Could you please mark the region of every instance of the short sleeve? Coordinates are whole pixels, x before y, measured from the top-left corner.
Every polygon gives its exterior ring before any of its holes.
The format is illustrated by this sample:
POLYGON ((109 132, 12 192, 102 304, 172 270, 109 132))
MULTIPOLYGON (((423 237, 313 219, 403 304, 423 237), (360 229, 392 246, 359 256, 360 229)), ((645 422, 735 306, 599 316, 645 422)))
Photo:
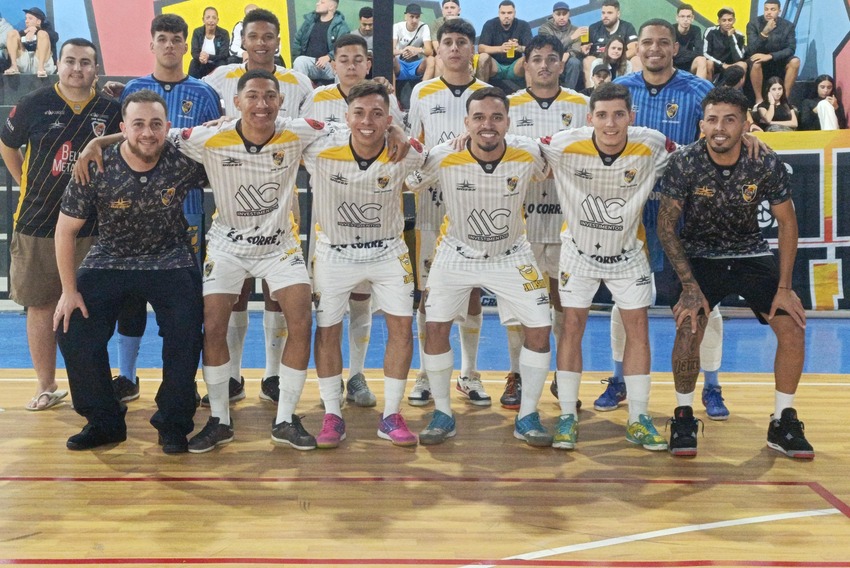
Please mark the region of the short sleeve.
POLYGON ((30 126, 30 121, 34 114, 31 109, 30 99, 25 98, 12 108, 6 120, 0 133, 0 140, 7 146, 11 148, 19 148, 27 142, 30 126))

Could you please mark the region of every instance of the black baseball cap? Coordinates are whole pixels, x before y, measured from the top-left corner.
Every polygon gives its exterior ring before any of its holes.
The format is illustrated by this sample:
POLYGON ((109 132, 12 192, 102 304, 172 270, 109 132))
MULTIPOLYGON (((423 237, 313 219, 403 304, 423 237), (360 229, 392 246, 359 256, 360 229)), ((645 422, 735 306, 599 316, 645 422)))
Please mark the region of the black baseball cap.
POLYGON ((422 11, 420 4, 412 3, 406 7, 405 12, 407 14, 417 15, 421 15, 422 11))

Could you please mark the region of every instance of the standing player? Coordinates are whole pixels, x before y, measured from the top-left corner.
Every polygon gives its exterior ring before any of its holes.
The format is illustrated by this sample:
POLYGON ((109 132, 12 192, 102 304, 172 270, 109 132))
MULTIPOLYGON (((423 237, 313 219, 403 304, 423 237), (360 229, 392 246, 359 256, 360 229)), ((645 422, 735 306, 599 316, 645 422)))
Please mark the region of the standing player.
MULTIPOLYGON (((188 26, 181 16, 170 14, 163 14, 154 18, 151 24, 151 50, 155 57, 155 66, 152 74, 129 81, 121 91, 121 102, 130 94, 146 88, 158 94, 165 100, 169 121, 174 128, 188 128, 218 118, 221 114, 219 97, 215 90, 203 82, 185 74, 183 70, 183 56, 189 47, 186 41, 188 26)), ((139 385, 136 373, 136 365, 140 344, 147 322, 146 303, 140 297, 130 297, 118 321, 118 332, 117 336, 119 374, 113 381, 113 386, 118 397, 123 403, 139 398, 139 385)), ((204 232, 203 189, 199 187, 190 191, 183 202, 183 210, 189 227, 188 232, 199 267, 203 264, 202 245, 204 232)), ((107 85, 111 92, 117 92, 121 86, 112 83, 107 85)))
MULTIPOLYGON (((465 130, 466 102, 472 94, 489 85, 474 78, 471 73, 471 64, 474 52, 475 30, 469 22, 460 18, 446 20, 437 33, 439 46, 437 51, 438 57, 443 63, 443 74, 437 78, 417 84, 411 94, 411 106, 408 117, 411 136, 417 138, 430 148, 460 135, 465 130)), ((482 319, 479 288, 473 288, 460 327, 462 365, 456 388, 474 405, 489 406, 492 400, 484 389, 476 370, 478 346, 482 319)), ((423 292, 433 258, 438 235, 445 213, 442 192, 440 186, 431 186, 417 195, 416 236, 417 288, 423 292)), ((420 301, 420 309, 417 315, 421 367, 415 385, 408 397, 409 404, 416 406, 427 405, 431 399, 431 389, 424 364, 425 324, 424 301, 420 301)))
POLYGON ((555 448, 574 449, 578 437, 577 404, 582 368, 582 339, 591 303, 600 283, 604 281, 620 309, 626 336, 623 365, 628 395, 629 414, 626 440, 650 450, 667 450, 667 442, 656 430, 648 413, 650 386, 650 353, 647 309, 652 300, 650 271, 640 219, 643 208, 675 145, 657 131, 629 126, 634 117, 629 89, 616 83, 604 83, 591 94, 587 119, 591 127, 557 133, 544 152, 552 168, 565 215, 560 261, 560 295, 565 314, 557 352, 557 384, 561 414, 553 444, 555 448))
POLYGON ((402 163, 390 163, 385 142, 387 130, 392 120, 390 100, 386 87, 371 81, 362 81, 347 91, 347 108, 345 115, 350 131, 342 131, 312 144, 304 153, 305 166, 310 173, 314 196, 313 208, 317 230, 317 240, 313 265, 314 291, 317 325, 315 344, 315 357, 320 393, 325 409, 323 427, 316 440, 319 448, 335 448, 345 437, 345 423, 342 417, 339 390, 342 368, 341 342, 342 320, 351 293, 364 282, 371 290, 377 308, 385 314, 387 338, 384 360, 385 407, 377 436, 402 446, 416 445, 417 440, 407 427, 399 411, 412 356, 412 322, 413 272, 407 247, 402 236, 404 221, 400 205, 402 186, 407 175, 424 164, 424 149, 413 140, 413 149, 402 163))
POLYGON ((459 152, 448 142, 431 149, 425 166, 412 189, 431 187, 437 182, 445 197, 446 216, 425 293, 427 323, 425 364, 434 397, 436 409, 428 426, 419 434, 422 444, 438 444, 457 434, 450 402, 450 384, 454 358, 449 341, 452 321, 465 310, 471 289, 486 284, 496 294, 502 323, 520 321, 526 341, 519 357, 525 390, 515 424, 514 436, 533 446, 550 446, 553 438, 543 427, 536 409, 550 365, 549 335, 551 331, 548 293, 526 236, 523 212, 526 194, 532 182, 544 179, 549 171, 538 144, 525 137, 505 137, 509 127, 508 99, 500 89, 489 87, 477 91, 468 97, 465 124, 469 137, 465 149, 459 152))
MULTIPOLYGON (((25 407, 29 410, 43 410, 56 405, 67 395, 67 391, 59 390, 55 381, 56 341, 52 323, 53 313, 62 291, 54 250, 54 235, 62 193, 70 180, 70 172, 80 152, 90 139, 119 130, 120 108, 118 104, 97 94, 94 89, 98 64, 96 46, 87 40, 73 37, 64 43, 59 53, 58 83, 38 90, 22 98, 11 111, 0 134, 0 154, 11 175, 20 186, 20 200, 15 214, 11 248, 10 298, 27 308, 27 339, 38 383, 35 395, 25 407), (26 159, 20 149, 25 143, 27 147, 26 159)), ((91 219, 78 232, 76 260, 79 265, 92 243, 96 220, 91 219)))
POLYGON ((767 443, 769 447, 793 458, 812 459, 815 452, 805 437, 803 423, 799 421, 793 403, 803 366, 805 353, 805 313, 800 300, 792 289, 792 275, 796 254, 798 234, 796 217, 785 167, 773 152, 768 152, 759 159, 751 159, 742 149, 742 139, 747 127, 747 100, 743 93, 730 87, 720 87, 710 92, 703 101, 704 117, 700 125, 705 138, 676 153, 671 159, 663 178, 657 234, 682 284, 681 293, 673 308, 677 329, 672 358, 678 403, 671 424, 670 452, 676 455, 696 455, 698 425, 692 411, 695 386, 700 364, 698 347, 706 326, 706 314, 727 295, 734 294, 744 298, 762 324, 769 324, 777 337, 775 364, 775 408, 768 428, 767 443), (778 264, 761 233, 758 222, 759 206, 764 200, 770 203, 771 213, 778 222, 778 264), (677 229, 683 216, 684 224, 679 235, 677 229))
MULTIPOLYGON (((241 31, 242 45, 248 57, 245 63, 222 66, 202 79, 220 93, 226 115, 237 117, 242 115, 234 103, 239 79, 250 70, 264 70, 273 74, 278 81, 281 95, 280 116, 294 118, 302 116, 302 109, 312 92, 312 83, 304 74, 275 65, 275 49, 280 45, 280 24, 278 19, 270 10, 256 9, 245 14, 241 31)), ((279 304, 270 297, 268 287, 263 285, 265 305, 263 320, 265 341, 266 365, 261 386, 260 399, 277 402, 279 395, 279 361, 288 334, 286 319, 281 315, 279 304)), ((254 286, 253 280, 248 279, 234 308, 228 326, 228 345, 231 353, 232 370, 229 383, 231 401, 244 399, 244 380, 241 376, 241 361, 248 323, 247 303, 254 286)), ((297 211, 297 199, 293 204, 297 211)), ((204 396, 204 405, 208 399, 204 396)))
MULTIPOLYGON (((560 86, 559 79, 564 67, 563 57, 564 47, 556 36, 543 34, 535 37, 526 47, 525 71, 527 88, 509 96, 511 122, 510 133, 537 138, 547 137, 559 131, 579 127, 587 114, 587 97, 560 86)), ((553 329, 557 341, 563 320, 560 301, 557 294, 550 293, 556 290, 560 249, 560 233, 563 215, 553 180, 544 180, 532 186, 526 198, 525 209, 528 238, 538 265, 549 278, 550 297, 554 311, 553 329)), ((506 378, 506 388, 499 401, 504 408, 519 409, 522 393, 522 384, 519 369, 519 356, 523 343, 521 326, 515 325, 507 328, 511 369, 506 378)))
MULTIPOLYGON (((675 27, 665 20, 653 19, 646 22, 639 28, 638 53, 644 70, 614 80, 630 89, 635 115, 634 125, 652 128, 661 132, 678 144, 689 144, 697 139, 699 121, 702 117, 701 101, 712 87, 711 83, 687 72, 675 69, 673 62, 677 49, 675 27)), ((718 377, 722 356, 722 339, 723 327, 720 312, 717 308, 710 316, 705 340, 702 346, 702 361, 705 371, 705 381, 702 398, 708 417, 714 420, 726 420, 730 414, 724 403, 718 377)), ((611 339, 614 364, 614 372, 605 391, 594 403, 594 408, 601 411, 615 410, 626 398, 627 394, 623 378, 623 360, 625 344, 625 333, 617 305, 612 309, 611 328, 611 339)), ((663 252, 655 234, 658 200, 658 193, 654 191, 644 209, 643 223, 646 229, 651 268, 655 273, 663 269, 663 252)))

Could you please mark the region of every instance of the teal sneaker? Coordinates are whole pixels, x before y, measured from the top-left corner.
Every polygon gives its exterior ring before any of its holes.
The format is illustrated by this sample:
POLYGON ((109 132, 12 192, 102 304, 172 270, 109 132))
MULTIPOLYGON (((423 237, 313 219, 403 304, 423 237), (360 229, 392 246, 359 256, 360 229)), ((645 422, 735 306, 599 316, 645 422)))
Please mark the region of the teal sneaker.
POLYGON ((651 417, 645 414, 641 414, 638 421, 628 425, 626 438, 628 442, 643 446, 645 449, 653 451, 663 451, 668 449, 668 445, 666 439, 660 435, 653 424, 651 417))
POLYGON ((456 425, 454 417, 435 409, 432 419, 426 428, 419 433, 419 442, 424 445, 428 445, 439 444, 456 435, 456 425))
POLYGON ((558 422, 552 444, 553 448, 570 450, 575 448, 578 436, 578 423, 575 415, 570 414, 560 416, 558 422))
POLYGON ((552 445, 553 437, 545 430, 540 421, 540 417, 538 412, 534 412, 521 419, 518 416, 515 420, 515 426, 514 437, 525 441, 528 445, 536 447, 548 447, 552 445))

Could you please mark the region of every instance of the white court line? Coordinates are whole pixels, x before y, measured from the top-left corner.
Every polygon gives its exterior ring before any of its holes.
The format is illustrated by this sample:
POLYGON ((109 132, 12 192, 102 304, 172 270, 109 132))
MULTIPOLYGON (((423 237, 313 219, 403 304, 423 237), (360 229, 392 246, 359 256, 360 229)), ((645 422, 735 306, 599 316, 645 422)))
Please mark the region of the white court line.
MULTIPOLYGON (((648 532, 627 536, 605 539, 586 543, 532 552, 505 558, 504 560, 535 560, 558 555, 594 549, 686 533, 738 526, 793 519, 837 514, 841 514, 837 508, 796 512, 762 516, 703 524, 689 525, 679 527, 648 532)), ((461 568, 495 568, 495 565, 483 565, 477 564, 465 566, 461 568)))

